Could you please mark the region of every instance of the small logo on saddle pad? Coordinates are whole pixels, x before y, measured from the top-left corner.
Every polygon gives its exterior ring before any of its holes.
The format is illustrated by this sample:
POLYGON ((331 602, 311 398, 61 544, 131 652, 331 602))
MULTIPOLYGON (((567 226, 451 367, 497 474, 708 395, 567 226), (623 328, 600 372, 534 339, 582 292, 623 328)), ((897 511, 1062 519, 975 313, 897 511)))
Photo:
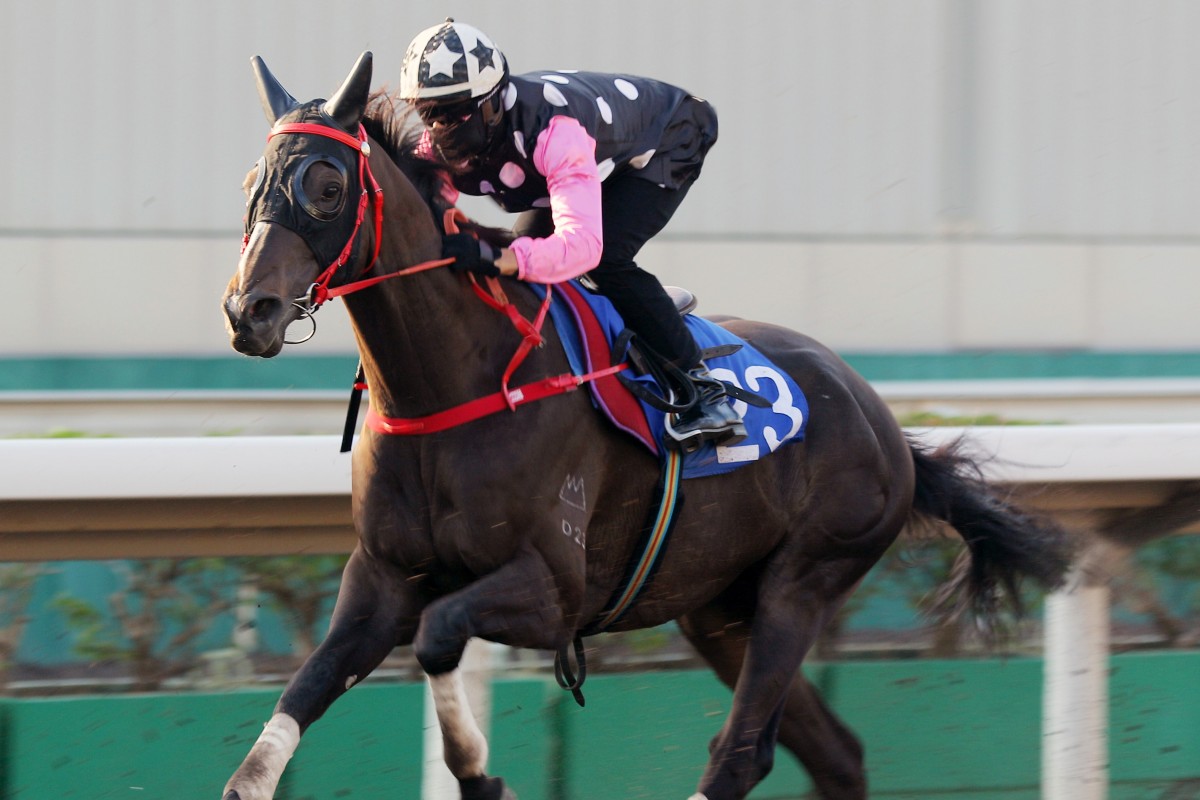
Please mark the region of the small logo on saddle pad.
POLYGON ((582 477, 568 474, 560 491, 559 497, 564 503, 586 513, 587 509, 586 496, 584 482, 582 477))

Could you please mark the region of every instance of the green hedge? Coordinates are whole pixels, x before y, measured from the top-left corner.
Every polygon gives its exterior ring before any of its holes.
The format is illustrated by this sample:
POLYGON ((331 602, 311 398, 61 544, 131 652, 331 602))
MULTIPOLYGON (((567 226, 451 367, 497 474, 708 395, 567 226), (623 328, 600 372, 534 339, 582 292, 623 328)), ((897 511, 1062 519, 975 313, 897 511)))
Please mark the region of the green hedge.
MULTIPOLYGON (((1041 688, 1041 660, 1014 658, 1003 661, 877 661, 816 665, 807 672, 865 742, 874 797, 953 800, 1035 800, 1039 795, 1041 688)), ((706 757, 706 745, 728 712, 731 695, 706 672, 660 672, 595 676, 586 683, 587 708, 580 709, 548 679, 500 679, 494 686, 491 771, 504 776, 523 800, 583 800, 685 797, 693 791, 706 757)), ((0 796, 7 798, 145 798, 213 800, 257 736, 279 693, 275 689, 222 693, 7 700, 0 703, 0 796)), ((1110 748, 1112 800, 1187 799, 1200 797, 1200 659, 1198 653, 1125 654, 1112 659, 1110 748)), ((305 737, 280 786, 277 799, 419 797, 422 765, 423 687, 366 684, 344 696, 305 737)), ((782 754, 774 774, 751 795, 760 800, 800 798, 809 786, 793 760, 782 754)))

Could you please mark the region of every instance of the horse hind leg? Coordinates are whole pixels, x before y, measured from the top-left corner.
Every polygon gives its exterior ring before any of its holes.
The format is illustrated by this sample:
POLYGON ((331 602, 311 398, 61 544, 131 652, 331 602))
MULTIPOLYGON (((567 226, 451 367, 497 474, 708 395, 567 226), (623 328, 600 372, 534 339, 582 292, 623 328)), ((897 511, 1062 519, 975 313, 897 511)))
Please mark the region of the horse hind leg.
POLYGON ((551 570, 538 554, 528 552, 451 595, 438 599, 424 610, 414 645, 414 654, 428 677, 443 739, 445 761, 452 775, 458 780, 463 800, 515 800, 515 795, 500 778, 487 775, 488 744, 470 710, 460 668, 463 653, 470 638, 480 638, 516 646, 551 650, 570 639, 562 604, 562 592, 551 570))
POLYGON ((816 514, 807 518, 803 528, 797 529, 762 567, 753 589, 753 608, 729 716, 710 749, 710 757, 697 794, 705 800, 742 800, 762 778, 762 755, 776 739, 787 700, 802 661, 823 626, 900 531, 908 511, 906 498, 894 493, 881 504, 874 502, 880 495, 868 493, 861 475, 849 475, 840 486, 826 487, 823 503, 816 514))
POLYGON ((270 800, 303 732, 326 711, 333 702, 377 667, 394 647, 412 639, 421 606, 402 580, 356 549, 346 564, 328 635, 288 683, 269 721, 247 756, 226 785, 221 800, 270 800))
MULTIPOLYGON (((779 707, 780 719, 773 719, 769 728, 778 730, 778 741, 798 759, 810 776, 817 796, 823 800, 866 800, 867 788, 862 746, 855 734, 828 708, 815 688, 799 670, 792 680, 783 703, 779 707)), ((718 603, 691 613, 678 621, 684 634, 725 685, 732 689, 736 686, 744 658, 752 611, 734 611, 731 605, 718 603)), ((756 782, 765 778, 774 764, 776 738, 764 731, 757 742, 754 765, 756 782)))
POLYGON ((778 739, 804 766, 813 782, 818 797, 824 800, 864 800, 868 796, 863 746, 857 736, 828 708, 817 689, 799 672, 790 689, 778 739))
MULTIPOLYGON (((743 661, 735 686, 731 709, 724 725, 710 746, 710 759, 693 800, 742 800, 763 778, 772 765, 772 754, 788 693, 807 651, 824 621, 822 611, 829 601, 823 591, 806 591, 792 587, 778 587, 771 593, 779 595, 768 603, 760 603, 750 623, 743 661)), ((841 596, 841 591, 834 590, 833 597, 841 596)))

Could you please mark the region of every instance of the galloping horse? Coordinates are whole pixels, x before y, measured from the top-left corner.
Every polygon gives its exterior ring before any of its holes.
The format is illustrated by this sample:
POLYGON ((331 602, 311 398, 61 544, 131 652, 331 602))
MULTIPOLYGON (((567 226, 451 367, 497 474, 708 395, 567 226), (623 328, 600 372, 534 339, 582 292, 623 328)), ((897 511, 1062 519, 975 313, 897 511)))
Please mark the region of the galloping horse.
MULTIPOLYGON (((394 647, 410 644, 431 685, 449 767, 465 800, 513 798, 510 788, 486 771, 487 743, 469 711, 458 666, 469 638, 562 653, 603 614, 635 553, 660 472, 660 460, 597 413, 584 390, 555 395, 422 435, 390 435, 367 425, 353 451, 353 519, 360 539, 347 564, 327 637, 289 682, 261 736, 225 787, 224 800, 270 798, 303 733, 338 697, 367 676, 394 647), (563 497, 563 484, 580 488, 579 496, 563 497)), ((824 624, 909 521, 947 521, 965 538, 971 558, 953 589, 987 615, 1022 575, 1055 586, 1070 558, 1060 531, 1010 506, 981 483, 970 460, 954 450, 931 452, 908 440, 876 392, 831 351, 806 336, 766 323, 729 319, 724 326, 755 346, 808 393, 812 423, 805 439, 728 474, 688 480, 672 538, 653 577, 611 631, 655 626, 673 620, 735 695, 692 800, 741 799, 770 771, 777 740, 801 759, 823 798, 864 798, 866 785, 861 745, 805 680, 798 667, 824 624)), ((233 347, 245 355, 271 357, 281 352, 286 328, 330 296, 345 294, 375 418, 417 420, 495 393, 510 359, 529 339, 512 321, 537 317, 541 300, 525 283, 501 280, 510 307, 503 314, 481 301, 469 279, 439 267, 446 201, 438 193, 438 168, 412 155, 412 127, 384 95, 370 93, 371 56, 365 52, 332 99, 298 103, 255 58, 260 96, 272 129, 263 157, 247 178, 247 230, 240 262, 223 299, 233 347)), ((547 321, 541 346, 529 350, 512 377, 515 384, 571 372, 558 332, 547 321)))

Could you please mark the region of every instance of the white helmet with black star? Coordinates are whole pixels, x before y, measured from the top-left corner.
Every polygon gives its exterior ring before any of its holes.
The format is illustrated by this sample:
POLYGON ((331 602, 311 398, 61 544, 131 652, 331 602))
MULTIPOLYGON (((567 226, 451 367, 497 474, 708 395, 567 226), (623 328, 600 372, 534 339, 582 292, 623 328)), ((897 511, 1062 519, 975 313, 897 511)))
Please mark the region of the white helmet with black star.
POLYGON ((475 27, 449 19, 419 33, 408 46, 401 71, 399 93, 405 100, 462 99, 482 97, 499 85, 507 75, 507 65, 503 55, 486 35, 475 27))

